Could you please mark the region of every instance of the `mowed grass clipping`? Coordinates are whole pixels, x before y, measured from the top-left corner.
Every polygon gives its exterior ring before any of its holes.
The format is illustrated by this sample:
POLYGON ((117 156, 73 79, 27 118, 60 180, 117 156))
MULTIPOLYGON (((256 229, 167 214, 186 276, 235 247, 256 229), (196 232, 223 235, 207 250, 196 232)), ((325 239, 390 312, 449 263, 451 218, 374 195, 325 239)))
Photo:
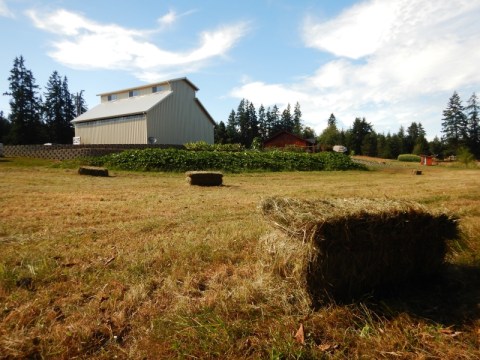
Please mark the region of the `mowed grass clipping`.
MULTIPOLYGON (((423 176, 411 176, 411 168, 392 166, 374 171, 310 172, 227 174, 221 187, 188 186, 183 173, 145 173, 110 171, 110 177, 79 176, 76 169, 61 168, 51 162, 4 158, 0 166, 0 358, 7 358, 198 358, 451 358, 474 359, 479 357, 480 313, 478 304, 480 297, 480 180, 478 170, 449 169, 440 167, 422 168, 423 176), (415 286, 406 285, 385 297, 364 298, 350 304, 329 304, 314 310, 286 273, 274 272, 264 257, 264 239, 272 230, 257 208, 261 200, 272 196, 302 199, 355 197, 415 201, 433 211, 444 210, 458 215, 462 241, 452 243, 446 267, 437 277, 415 286)), ((294 267, 297 259, 290 258, 294 267)))

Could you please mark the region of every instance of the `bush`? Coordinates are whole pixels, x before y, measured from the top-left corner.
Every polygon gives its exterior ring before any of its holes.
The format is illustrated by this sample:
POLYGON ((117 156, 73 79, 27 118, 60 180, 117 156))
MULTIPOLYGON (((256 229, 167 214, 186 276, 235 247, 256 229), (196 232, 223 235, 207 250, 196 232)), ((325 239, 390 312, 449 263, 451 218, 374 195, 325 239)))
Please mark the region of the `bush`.
POLYGON ((361 165, 354 163, 348 156, 337 153, 324 152, 315 154, 286 152, 282 151, 261 152, 257 151, 230 152, 214 151, 194 151, 171 149, 158 149, 151 148, 142 150, 130 150, 93 159, 89 161, 91 165, 102 166, 126 170, 157 171, 167 171, 182 172, 196 170, 216 170, 228 172, 261 171, 305 171, 365 169, 361 165))
POLYGON ((421 157, 417 155, 411 154, 400 154, 397 159, 398 161, 407 162, 419 162, 421 161, 421 157))

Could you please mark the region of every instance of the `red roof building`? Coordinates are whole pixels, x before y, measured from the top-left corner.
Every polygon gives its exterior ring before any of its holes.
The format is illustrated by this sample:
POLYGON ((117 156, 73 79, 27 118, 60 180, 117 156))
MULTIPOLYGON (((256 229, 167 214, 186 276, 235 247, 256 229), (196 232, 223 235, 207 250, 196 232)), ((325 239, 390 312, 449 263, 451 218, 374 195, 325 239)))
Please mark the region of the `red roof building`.
POLYGON ((276 148, 295 147, 304 148, 305 151, 314 152, 315 150, 315 140, 304 139, 294 134, 290 133, 286 131, 281 131, 270 138, 264 141, 264 148, 276 148))

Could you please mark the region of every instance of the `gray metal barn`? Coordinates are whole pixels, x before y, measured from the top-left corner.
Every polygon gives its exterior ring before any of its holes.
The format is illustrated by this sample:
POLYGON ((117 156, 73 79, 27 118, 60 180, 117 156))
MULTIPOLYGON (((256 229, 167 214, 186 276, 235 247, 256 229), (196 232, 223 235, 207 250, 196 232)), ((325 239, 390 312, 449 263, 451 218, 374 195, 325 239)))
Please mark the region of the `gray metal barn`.
POLYGON ((173 80, 100 94, 101 103, 85 113, 72 120, 75 130, 76 144, 173 144, 180 145, 189 142, 203 141, 214 144, 214 120, 196 97, 196 93, 199 89, 186 78, 178 78, 173 80))

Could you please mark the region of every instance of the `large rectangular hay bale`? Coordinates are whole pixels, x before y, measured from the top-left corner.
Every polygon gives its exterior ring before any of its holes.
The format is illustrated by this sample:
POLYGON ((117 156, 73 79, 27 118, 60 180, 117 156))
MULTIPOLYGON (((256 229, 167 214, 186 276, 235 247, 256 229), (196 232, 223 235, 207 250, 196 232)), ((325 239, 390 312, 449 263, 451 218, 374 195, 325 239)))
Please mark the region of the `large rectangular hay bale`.
POLYGON ((187 182, 191 185, 208 186, 221 186, 223 181, 223 175, 221 172, 203 171, 190 171, 185 173, 187 182))
POLYGON ((306 286, 313 303, 322 302, 326 299, 349 300, 380 288, 431 275, 439 270, 444 262, 448 247, 447 241, 458 237, 458 227, 456 218, 445 213, 429 211, 418 203, 406 201, 359 199, 299 200, 284 198, 269 198, 262 201, 261 210, 264 216, 293 241, 301 242, 305 248, 291 247, 298 252, 298 256, 290 254, 289 258, 300 262, 301 271, 296 273, 303 278, 298 281, 306 286))
POLYGON ((78 174, 82 175, 99 176, 103 177, 107 177, 109 176, 108 169, 102 167, 86 166, 80 166, 78 170, 78 174))

